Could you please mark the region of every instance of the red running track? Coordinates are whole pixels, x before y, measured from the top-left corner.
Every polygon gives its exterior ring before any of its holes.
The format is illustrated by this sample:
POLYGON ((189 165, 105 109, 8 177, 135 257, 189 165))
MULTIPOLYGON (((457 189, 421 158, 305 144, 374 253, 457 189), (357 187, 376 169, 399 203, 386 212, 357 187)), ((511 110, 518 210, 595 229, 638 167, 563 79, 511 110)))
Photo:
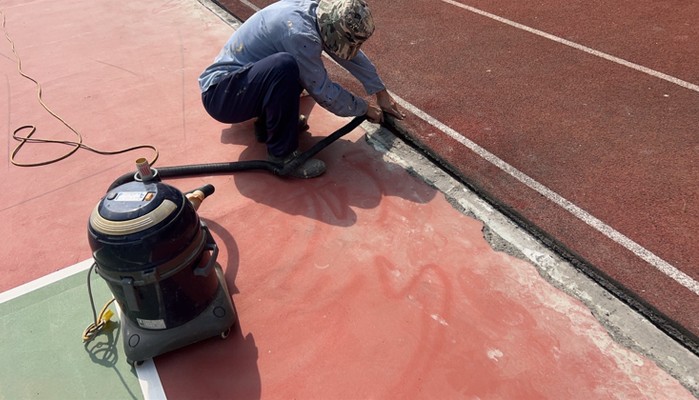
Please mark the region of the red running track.
MULTIPOLYGON (((699 231, 699 68, 699 3, 684 1, 567 2, 445 1, 373 0, 371 4, 378 31, 363 48, 377 66, 390 90, 402 100, 412 114, 397 128, 494 203, 556 249, 575 260, 579 266, 695 350, 699 330, 699 252, 695 232, 699 231), (494 166, 491 155, 502 161, 504 167, 494 166), (516 169, 519 179, 502 169, 516 169)), ((224 6, 244 20, 254 11, 248 2, 225 0, 224 6)), ((361 94, 359 87, 343 74, 338 80, 361 94)), ((272 2, 253 1, 258 8, 272 2)))

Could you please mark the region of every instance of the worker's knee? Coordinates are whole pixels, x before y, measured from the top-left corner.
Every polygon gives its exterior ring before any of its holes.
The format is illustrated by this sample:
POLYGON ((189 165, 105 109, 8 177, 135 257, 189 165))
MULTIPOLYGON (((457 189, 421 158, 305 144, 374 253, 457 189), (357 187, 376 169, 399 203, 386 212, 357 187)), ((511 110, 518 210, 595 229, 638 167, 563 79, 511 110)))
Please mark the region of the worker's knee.
POLYGON ((271 56, 272 61, 279 71, 287 75, 298 77, 299 73, 299 68, 297 63, 294 57, 290 53, 284 52, 280 52, 282 53, 277 53, 271 56))

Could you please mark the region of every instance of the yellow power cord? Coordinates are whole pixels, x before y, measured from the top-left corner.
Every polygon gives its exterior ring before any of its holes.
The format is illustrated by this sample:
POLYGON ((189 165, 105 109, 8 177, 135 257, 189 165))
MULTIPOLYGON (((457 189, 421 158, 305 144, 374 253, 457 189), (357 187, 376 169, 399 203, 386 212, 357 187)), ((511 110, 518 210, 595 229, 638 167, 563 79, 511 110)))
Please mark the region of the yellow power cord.
POLYGON ((99 315, 96 317, 94 322, 87 327, 84 331, 82 336, 83 342, 87 342, 93 339, 107 324, 110 320, 114 313, 108 308, 115 300, 114 297, 104 305, 99 315))
POLYGON ((36 85, 38 101, 45 111, 59 121, 71 131, 78 138, 74 141, 66 140, 38 139, 32 137, 37 129, 34 125, 25 125, 15 129, 12 136, 14 140, 19 142, 12 152, 10 158, 12 164, 19 167, 34 167, 48 165, 62 160, 70 156, 80 149, 85 149, 101 155, 114 155, 141 149, 151 149, 155 154, 149 165, 154 165, 159 155, 157 148, 151 145, 140 145, 114 151, 102 151, 83 144, 83 136, 62 118, 50 109, 43 101, 41 84, 35 79, 23 72, 21 59, 16 50, 15 45, 8 33, 6 27, 6 19, 4 11, 0 10, 0 14, 2 17, 2 28, 6 38, 10 45, 17 63, 17 69, 21 76, 33 82, 36 85), (49 160, 31 163, 24 163, 16 161, 16 156, 26 143, 60 144, 74 147, 63 155, 49 160), (26 136, 19 135, 20 131, 31 130, 26 136))
POLYGON ((92 294, 90 277, 92 272, 96 266, 94 262, 88 271, 87 280, 87 284, 88 292, 93 314, 93 323, 88 326, 84 331, 82 336, 83 342, 87 342, 95 338, 103 328, 104 329, 110 320, 114 313, 108 308, 115 300, 114 298, 108 301, 103 307, 98 315, 96 314, 94 302, 92 294))

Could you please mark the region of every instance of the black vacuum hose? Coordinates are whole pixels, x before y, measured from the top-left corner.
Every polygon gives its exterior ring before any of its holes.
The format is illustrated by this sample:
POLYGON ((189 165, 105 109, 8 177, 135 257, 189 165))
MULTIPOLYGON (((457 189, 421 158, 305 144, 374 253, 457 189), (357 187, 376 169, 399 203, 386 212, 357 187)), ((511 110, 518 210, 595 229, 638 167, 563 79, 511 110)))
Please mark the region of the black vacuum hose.
MULTIPOLYGON (((198 164, 157 168, 157 178, 177 177, 206 174, 226 173, 255 170, 266 170, 279 176, 286 177, 299 166, 304 163, 333 142, 352 131, 366 119, 366 116, 356 117, 347 124, 323 139, 291 161, 285 164, 280 164, 268 161, 259 160, 213 163, 198 164)), ((111 185, 108 190, 109 191, 123 184, 135 180, 135 173, 127 173, 116 179, 111 185)))

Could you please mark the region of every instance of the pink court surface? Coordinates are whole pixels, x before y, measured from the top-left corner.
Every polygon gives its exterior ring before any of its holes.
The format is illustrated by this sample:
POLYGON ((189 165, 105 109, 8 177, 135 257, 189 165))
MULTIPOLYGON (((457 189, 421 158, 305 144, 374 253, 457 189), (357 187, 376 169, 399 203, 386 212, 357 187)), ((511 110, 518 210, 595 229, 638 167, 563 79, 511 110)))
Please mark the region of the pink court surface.
MULTIPOLYGON (((442 192, 406 170, 410 161, 398 160, 367 142, 366 133, 377 128, 366 123, 318 154, 329 166, 324 176, 308 181, 282 179, 261 171, 172 179, 166 182, 185 191, 211 182, 217 190, 198 210, 221 249, 219 260, 238 312, 238 320, 228 340, 210 339, 155 358, 135 372, 119 357, 110 378, 132 397, 183 399, 279 399, 449 398, 484 399, 692 399, 692 380, 674 377, 654 360, 615 341, 586 305, 550 283, 525 259, 494 250, 484 237, 484 223, 455 208, 442 192), (128 389, 134 373, 141 378, 140 391, 128 389)), ((252 122, 226 126, 210 119, 202 108, 196 79, 235 28, 209 4, 192 0, 99 2, 83 0, 43 1, 5 0, 0 7, 24 71, 42 84, 45 104, 83 135, 85 144, 105 151, 151 143, 161 152, 155 167, 266 158, 264 147, 254 141, 252 122)), ((16 305, 32 293, 33 283, 91 258, 86 233, 88 216, 114 179, 133 168, 136 157, 154 157, 148 149, 108 157, 81 150, 57 164, 25 169, 10 164, 14 129, 30 123, 38 127, 37 137, 74 141, 73 134, 39 105, 34 84, 20 75, 12 48, 6 41, 0 48, 1 87, 0 116, 4 131, 0 237, 0 327, 2 336, 15 338, 0 361, 0 397, 52 398, 58 381, 69 398, 92 398, 107 381, 48 379, 62 373, 45 368, 60 359, 83 359, 88 365, 71 364, 65 370, 105 368, 91 363, 75 331, 75 341, 52 347, 34 366, 36 344, 31 340, 48 326, 59 335, 71 321, 61 320, 63 312, 86 304, 55 303, 48 297, 51 313, 35 325, 10 324, 22 308, 16 305)), ((310 116, 310 130, 301 140, 304 149, 350 121, 333 116, 304 97, 303 108, 310 116)), ((30 143, 17 155, 17 162, 38 162, 61 156, 67 147, 30 143)), ((384 63, 389 84, 399 77, 384 63)))

